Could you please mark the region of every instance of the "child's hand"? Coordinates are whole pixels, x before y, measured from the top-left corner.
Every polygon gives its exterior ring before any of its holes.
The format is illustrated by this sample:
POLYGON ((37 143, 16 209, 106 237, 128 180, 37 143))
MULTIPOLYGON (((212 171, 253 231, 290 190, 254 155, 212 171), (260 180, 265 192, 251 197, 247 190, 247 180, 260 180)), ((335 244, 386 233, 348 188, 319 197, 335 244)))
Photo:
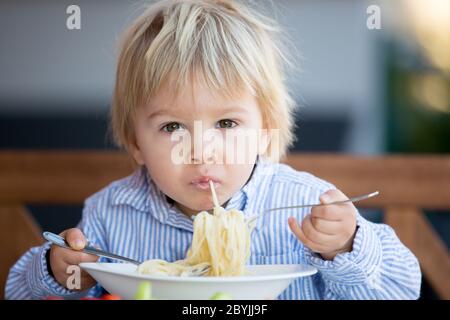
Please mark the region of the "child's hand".
MULTIPOLYGON (((94 262, 98 260, 97 256, 92 255, 67 249, 54 245, 52 245, 50 253, 50 263, 54 278, 63 286, 67 288, 67 281, 68 277, 73 275, 73 272, 67 272, 68 267, 72 265, 77 265, 82 262, 94 262)), ((65 238, 67 243, 73 248, 77 250, 82 250, 86 244, 86 240, 81 230, 74 228, 63 231, 60 235, 65 238)), ((85 290, 94 286, 96 282, 88 273, 83 270, 80 270, 80 286, 79 290, 85 290)))
MULTIPOLYGON (((313 207, 310 214, 303 219, 301 227, 292 216, 287 220, 292 231, 303 244, 313 251, 319 253, 325 260, 333 260, 337 254, 351 251, 356 230, 356 218, 357 210, 351 202, 342 204, 325 206, 313 207)), ((321 203, 327 203, 335 201, 347 200, 348 199, 340 190, 330 190, 320 196, 321 203)))

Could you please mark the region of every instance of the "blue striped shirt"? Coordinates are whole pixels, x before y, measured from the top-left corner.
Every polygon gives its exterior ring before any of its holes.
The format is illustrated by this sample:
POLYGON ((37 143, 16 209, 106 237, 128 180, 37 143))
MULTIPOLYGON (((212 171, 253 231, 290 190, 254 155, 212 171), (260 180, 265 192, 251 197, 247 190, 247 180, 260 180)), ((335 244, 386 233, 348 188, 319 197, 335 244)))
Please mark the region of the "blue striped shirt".
MULTIPOLYGON (((300 278, 292 283, 278 298, 283 299, 417 299, 420 291, 421 274, 417 258, 401 243, 390 226, 370 222, 357 214, 358 227, 351 252, 338 254, 332 261, 327 261, 304 246, 289 229, 287 219, 292 215, 300 221, 311 212, 306 208, 265 214, 260 217, 252 234, 250 264, 288 264, 306 263, 314 266, 320 271, 313 276, 300 278)), ((151 259, 163 259, 169 261, 183 259, 192 240, 193 230, 193 221, 176 208, 156 186, 144 167, 140 167, 130 176, 114 182, 90 197, 85 202, 82 219, 78 226, 90 241, 108 251, 140 261, 151 259)), ((308 173, 297 171, 285 164, 275 164, 259 160, 251 177, 244 187, 234 194, 227 204, 226 209, 236 208, 243 211, 244 215, 249 216, 269 208, 307 203, 316 203, 320 195, 335 186, 308 173)), ((10 299, 39 299, 49 296, 62 296, 68 298, 77 298, 83 296, 100 296, 103 289, 98 285, 84 292, 71 291, 58 284, 54 278, 48 274, 45 255, 51 244, 47 243, 40 247, 35 247, 26 252, 11 269, 6 283, 5 298, 10 299)))

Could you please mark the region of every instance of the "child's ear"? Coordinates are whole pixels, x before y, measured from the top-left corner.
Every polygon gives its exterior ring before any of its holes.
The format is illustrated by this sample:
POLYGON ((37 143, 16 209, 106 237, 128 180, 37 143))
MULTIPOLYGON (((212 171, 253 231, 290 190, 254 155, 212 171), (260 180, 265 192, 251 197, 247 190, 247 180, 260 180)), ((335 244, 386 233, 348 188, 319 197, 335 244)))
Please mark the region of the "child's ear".
POLYGON ((137 164, 142 166, 143 165, 145 164, 144 159, 144 158, 140 149, 136 142, 133 142, 130 147, 132 155, 137 164))

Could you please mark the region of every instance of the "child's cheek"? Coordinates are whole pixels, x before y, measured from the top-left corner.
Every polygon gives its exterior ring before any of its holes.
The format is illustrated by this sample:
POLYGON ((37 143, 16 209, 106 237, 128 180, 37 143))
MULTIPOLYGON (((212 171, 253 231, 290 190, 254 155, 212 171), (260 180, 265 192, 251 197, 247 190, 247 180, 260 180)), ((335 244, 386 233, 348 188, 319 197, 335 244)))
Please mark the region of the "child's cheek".
POLYGON ((228 164, 250 164, 254 162, 256 155, 258 151, 258 140, 256 135, 252 135, 247 133, 242 133, 244 134, 234 136, 234 138, 228 139, 224 142, 224 153, 228 164))
POLYGON ((192 157, 193 152, 192 147, 192 143, 189 135, 180 133, 175 133, 158 139, 158 141, 155 145, 155 148, 158 149, 156 152, 159 158, 159 161, 163 160, 169 162, 174 165, 177 164, 188 163, 192 157))

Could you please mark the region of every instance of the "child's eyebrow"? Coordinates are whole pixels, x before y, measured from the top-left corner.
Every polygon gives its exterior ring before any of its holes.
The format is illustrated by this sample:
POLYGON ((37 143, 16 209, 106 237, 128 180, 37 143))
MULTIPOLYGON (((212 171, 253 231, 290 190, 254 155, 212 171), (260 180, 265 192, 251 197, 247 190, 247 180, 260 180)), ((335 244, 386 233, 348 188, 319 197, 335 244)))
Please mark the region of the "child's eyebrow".
MULTIPOLYGON (((232 105, 234 106, 230 106, 219 109, 217 111, 218 114, 239 113, 246 113, 249 111, 244 106, 238 105, 232 105)), ((149 120, 150 119, 161 116, 168 115, 176 117, 180 115, 179 112, 172 112, 169 110, 165 109, 161 109, 152 112, 147 116, 149 120)))
POLYGON ((160 109, 162 110, 158 110, 151 112, 148 116, 147 115, 148 119, 154 118, 160 116, 167 115, 171 115, 173 114, 169 111, 165 109, 160 109))
POLYGON ((220 110, 224 113, 230 113, 234 112, 241 113, 247 113, 248 111, 248 109, 243 106, 239 105, 235 105, 237 106, 232 106, 224 108, 224 110, 220 110))

